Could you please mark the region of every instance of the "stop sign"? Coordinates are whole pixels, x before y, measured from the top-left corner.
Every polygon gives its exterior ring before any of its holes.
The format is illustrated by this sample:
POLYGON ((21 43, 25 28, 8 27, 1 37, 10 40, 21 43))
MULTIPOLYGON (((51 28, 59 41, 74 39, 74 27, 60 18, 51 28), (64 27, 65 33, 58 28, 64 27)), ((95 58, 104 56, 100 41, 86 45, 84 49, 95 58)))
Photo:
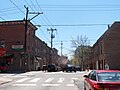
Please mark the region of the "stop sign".
POLYGON ((5 48, 0 48, 0 57, 4 56, 5 54, 6 53, 5 48))

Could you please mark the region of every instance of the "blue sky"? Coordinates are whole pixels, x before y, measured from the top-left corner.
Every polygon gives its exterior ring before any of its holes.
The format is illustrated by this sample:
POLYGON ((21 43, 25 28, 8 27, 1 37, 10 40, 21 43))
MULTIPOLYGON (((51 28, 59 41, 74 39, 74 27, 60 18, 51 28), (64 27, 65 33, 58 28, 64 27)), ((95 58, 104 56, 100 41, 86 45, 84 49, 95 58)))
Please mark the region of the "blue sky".
MULTIPOLYGON (((20 20, 24 18, 25 16, 25 10, 24 5, 28 6, 30 12, 42 12, 44 13, 40 15, 35 18, 31 22, 36 25, 41 25, 41 27, 37 30, 36 34, 40 39, 44 41, 50 46, 50 32, 47 31, 47 29, 54 28, 52 29, 57 29, 57 31, 54 31, 55 36, 53 44, 53 47, 57 48, 59 50, 59 54, 61 50, 60 49, 61 45, 60 43, 62 40, 63 44, 63 48, 62 53, 69 56, 69 58, 72 53, 69 51, 72 49, 71 46, 71 42, 72 38, 75 39, 76 39, 78 35, 81 36, 81 35, 84 36, 88 37, 88 40, 90 40, 90 44, 93 45, 96 41, 107 29, 107 24, 111 24, 116 21, 119 21, 120 17, 120 0, 1 0, 0 7, 0 19, 1 21, 16 20, 20 20), (94 25, 92 26, 88 26, 92 24, 94 25), (99 24, 100 25, 95 25, 95 24, 99 24), (60 26, 55 26, 58 25, 60 26), (68 25, 70 26, 65 26, 68 25)), ((34 15, 29 14, 29 18, 32 18, 34 15)))

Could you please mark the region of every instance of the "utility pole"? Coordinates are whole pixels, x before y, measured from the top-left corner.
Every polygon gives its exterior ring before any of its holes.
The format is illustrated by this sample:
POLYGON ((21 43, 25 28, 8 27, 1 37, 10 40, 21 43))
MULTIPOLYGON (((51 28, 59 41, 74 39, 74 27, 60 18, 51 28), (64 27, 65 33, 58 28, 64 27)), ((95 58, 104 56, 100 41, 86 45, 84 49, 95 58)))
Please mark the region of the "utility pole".
POLYGON ((44 14, 42 13, 36 12, 38 13, 34 12, 29 12, 28 7, 24 6, 26 10, 25 23, 25 38, 24 42, 25 40, 24 45, 24 49, 25 59, 25 63, 24 61, 25 65, 25 71, 28 70, 30 70, 30 53, 27 53, 28 49, 27 51, 27 36, 28 26, 28 22, 29 22, 40 14, 44 14), (28 14, 37 14, 35 16, 30 19, 28 19, 28 14))
POLYGON ((28 16, 28 11, 29 13, 28 7, 24 6, 26 8, 26 12, 25 21, 25 36, 24 49, 25 54, 26 52, 26 45, 27 33, 27 28, 28 24, 27 26, 28 16))
POLYGON ((58 29, 56 29, 50 28, 52 29, 48 29, 46 30, 51 31, 51 46, 50 59, 50 64, 52 64, 52 58, 53 50, 52 52, 53 42, 53 38, 55 38, 55 35, 54 37, 53 32, 57 30, 58 29))
POLYGON ((63 42, 61 40, 61 55, 62 57, 62 52, 63 46, 63 42))
POLYGON ((51 50, 53 46, 53 38, 55 38, 55 35, 54 37, 53 32, 57 30, 58 29, 56 29, 50 28, 52 29, 48 29, 46 30, 51 31, 51 50))
POLYGON ((27 29, 28 25, 28 21, 30 21, 36 17, 40 14, 43 14, 43 12, 39 13, 40 12, 29 12, 29 11, 28 7, 24 6, 26 10, 25 23, 25 37, 24 50, 25 54, 26 52, 26 47, 27 41, 26 43, 27 39, 26 41, 27 37, 27 31, 28 27, 27 29), (28 19, 28 14, 37 14, 35 16, 30 19, 28 19))

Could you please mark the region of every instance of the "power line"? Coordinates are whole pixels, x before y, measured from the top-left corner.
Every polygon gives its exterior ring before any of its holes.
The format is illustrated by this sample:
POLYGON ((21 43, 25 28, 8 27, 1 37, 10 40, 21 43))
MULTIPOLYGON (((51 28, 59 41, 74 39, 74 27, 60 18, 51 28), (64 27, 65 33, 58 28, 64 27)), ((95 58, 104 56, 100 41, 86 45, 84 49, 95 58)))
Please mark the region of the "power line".
POLYGON ((86 4, 87 5, 83 4, 85 5, 81 4, 70 4, 72 5, 65 4, 67 5, 63 4, 65 5, 59 4, 44 4, 40 6, 48 6, 53 7, 51 6, 62 7, 85 7, 89 6, 94 7, 92 6, 97 7, 95 6, 99 7, 98 6, 104 7, 102 6, 106 7, 110 6, 108 7, 113 6, 111 7, 115 6, 116 8, 116 6, 120 7, 120 4, 97 4, 99 5, 93 4, 90 5, 86 4))
MULTIPOLYGON (((54 27, 54 24, 53 26, 51 22, 47 17, 45 13, 43 15, 47 21, 47 22, 51 24, 52 27, 54 27)), ((35 1, 39 7, 39 8, 42 12, 42 9, 40 5, 37 0, 35 0, 35 1)), ((57 30, 58 39, 60 39, 58 33, 58 32, 57 30)), ((44 18, 43 17, 43 19, 44 19, 44 18)))
POLYGON ((26 0, 24 0, 26 4, 30 7, 33 12, 34 10, 29 4, 26 0))
POLYGON ((5 19, 4 18, 0 16, 1 19, 5 21, 5 19))
MULTIPOLYGON (((101 26, 111 25, 109 24, 60 24, 56 25, 53 26, 101 26)), ((40 25, 43 26, 51 26, 53 25, 40 25)))
POLYGON ((50 42, 48 38, 45 34, 41 28, 40 29, 40 30, 45 37, 48 41, 49 42, 50 42))
POLYGON ((54 9, 50 10, 51 9, 47 10, 49 9, 43 11, 58 11, 56 12, 63 11, 75 11, 73 12, 78 11, 85 11, 83 12, 88 11, 98 11, 96 12, 101 11, 120 11, 120 9, 77 9, 79 10, 74 9, 70 10, 72 9, 56 9, 52 10, 54 9))
POLYGON ((10 2, 14 4, 14 6, 15 6, 24 14, 25 14, 15 3, 11 0, 9 0, 10 2))
POLYGON ((33 0, 30 0, 30 1, 33 6, 33 7, 37 9, 33 2, 31 1, 33 0))

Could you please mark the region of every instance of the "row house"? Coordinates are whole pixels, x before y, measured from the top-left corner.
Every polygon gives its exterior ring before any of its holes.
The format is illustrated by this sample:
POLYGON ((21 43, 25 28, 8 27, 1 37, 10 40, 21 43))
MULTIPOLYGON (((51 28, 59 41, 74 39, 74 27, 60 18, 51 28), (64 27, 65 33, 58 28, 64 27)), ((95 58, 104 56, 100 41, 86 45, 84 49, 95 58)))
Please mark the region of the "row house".
MULTIPOLYGON (((47 46, 47 45, 44 41, 40 40, 41 39, 36 36, 35 39, 34 45, 35 43, 34 47, 35 55, 36 60, 35 61, 35 67, 36 71, 39 67, 39 69, 43 69, 42 68, 43 65, 48 65, 49 64, 50 52, 51 48, 47 46)), ((57 54, 56 53, 56 55, 57 55, 57 54)))
POLYGON ((52 63, 58 65, 58 57, 60 56, 57 55, 58 51, 56 48, 53 48, 52 51, 52 63))
POLYGON ((88 63, 89 67, 91 67, 91 69, 120 69, 120 63, 119 65, 120 61, 120 22, 114 22, 106 31, 97 41, 93 46, 92 48, 93 54, 92 58, 90 63, 88 63))
MULTIPOLYGON (((19 20, 15 21, 4 21, 0 22, 0 41, 5 43, 3 45, 6 50, 6 54, 5 56, 11 55, 13 56, 13 60, 11 64, 9 67, 8 71, 12 72, 21 71, 25 71, 36 70, 39 68, 37 67, 42 68, 42 65, 46 65, 49 64, 50 53, 51 49, 45 42, 41 40, 35 35, 35 31, 37 30, 36 26, 34 25, 29 21, 27 21, 27 31, 25 25, 25 20, 19 20)), ((57 54, 56 52, 54 56, 57 56, 57 54)))

